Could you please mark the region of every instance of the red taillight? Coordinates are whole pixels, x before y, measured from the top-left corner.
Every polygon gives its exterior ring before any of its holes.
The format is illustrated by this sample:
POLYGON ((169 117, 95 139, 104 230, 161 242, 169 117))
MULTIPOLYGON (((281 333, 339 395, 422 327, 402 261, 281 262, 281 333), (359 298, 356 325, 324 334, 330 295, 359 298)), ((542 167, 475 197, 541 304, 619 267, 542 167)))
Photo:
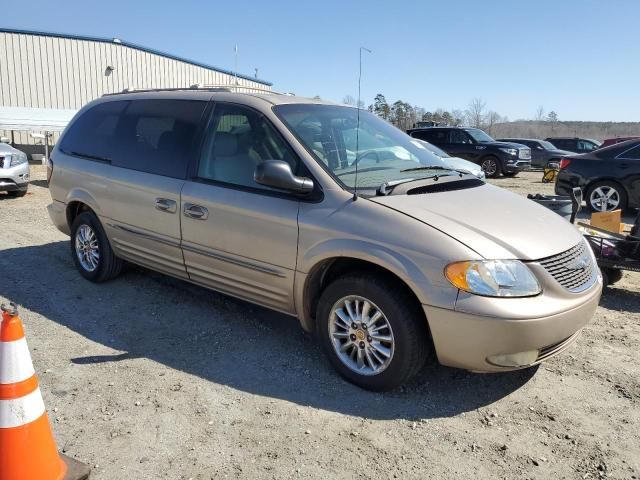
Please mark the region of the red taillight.
POLYGON ((571 160, 566 158, 562 158, 559 165, 560 170, 561 170, 569 166, 571 160))

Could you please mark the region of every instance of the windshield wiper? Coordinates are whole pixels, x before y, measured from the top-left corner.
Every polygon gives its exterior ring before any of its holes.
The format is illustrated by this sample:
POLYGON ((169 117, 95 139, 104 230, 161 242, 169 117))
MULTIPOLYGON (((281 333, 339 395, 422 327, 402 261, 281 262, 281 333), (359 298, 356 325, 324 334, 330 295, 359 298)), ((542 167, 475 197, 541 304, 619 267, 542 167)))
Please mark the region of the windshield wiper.
POLYGON ((407 172, 425 170, 437 170, 454 171, 458 171, 456 170, 451 168, 440 166, 435 165, 433 166, 426 166, 414 167, 406 169, 400 170, 400 172, 407 172))

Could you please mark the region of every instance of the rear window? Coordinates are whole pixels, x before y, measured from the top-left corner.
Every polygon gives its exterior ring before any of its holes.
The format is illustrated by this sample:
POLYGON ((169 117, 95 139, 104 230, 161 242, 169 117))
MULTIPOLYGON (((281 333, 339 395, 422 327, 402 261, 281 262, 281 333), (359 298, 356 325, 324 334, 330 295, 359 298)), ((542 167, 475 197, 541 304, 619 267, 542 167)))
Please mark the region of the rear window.
POLYGON ((195 136, 207 102, 202 101, 149 99, 141 100, 108 102, 100 104, 88 111, 74 123, 64 138, 60 148, 65 152, 90 158, 110 161, 114 166, 177 178, 185 178, 188 162, 193 153, 195 136))

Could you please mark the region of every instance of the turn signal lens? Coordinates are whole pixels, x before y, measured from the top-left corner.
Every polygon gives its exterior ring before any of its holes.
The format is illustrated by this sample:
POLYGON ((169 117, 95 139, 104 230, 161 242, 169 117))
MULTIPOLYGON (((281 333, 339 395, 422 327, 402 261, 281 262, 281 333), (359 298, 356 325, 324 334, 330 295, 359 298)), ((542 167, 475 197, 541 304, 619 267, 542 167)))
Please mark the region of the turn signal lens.
POLYGON ((477 261, 466 261, 450 263, 445 269, 445 276, 452 285, 464 291, 478 295, 494 297, 518 297, 533 296, 541 293, 541 287, 532 272, 525 264, 518 260, 481 260, 477 261))

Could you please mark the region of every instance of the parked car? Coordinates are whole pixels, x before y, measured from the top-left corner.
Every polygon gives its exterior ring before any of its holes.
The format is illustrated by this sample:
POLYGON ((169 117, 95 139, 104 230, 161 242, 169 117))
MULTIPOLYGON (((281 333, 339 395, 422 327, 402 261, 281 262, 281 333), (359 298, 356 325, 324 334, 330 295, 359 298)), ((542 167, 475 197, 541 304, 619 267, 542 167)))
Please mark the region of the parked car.
POLYGON ((423 140, 415 139, 415 141, 422 145, 430 151, 442 159, 450 168, 468 172, 480 179, 484 179, 486 177, 485 173, 478 164, 468 161, 458 157, 452 157, 443 150, 423 140))
POLYGON ((560 170, 556 179, 555 190, 558 195, 569 195, 572 188, 577 187, 581 188, 588 207, 593 211, 609 211, 617 209, 636 208, 640 207, 640 140, 631 140, 585 154, 564 158, 560 163, 560 170))
POLYGON ((5 143, 0 143, 0 192, 7 192, 9 196, 20 197, 26 195, 29 183, 29 167, 27 155, 20 151, 5 143))
POLYGON ((502 173, 506 176, 515 176, 519 172, 531 167, 531 152, 529 148, 523 145, 496 141, 480 129, 460 127, 431 127, 420 129, 411 129, 406 132, 411 136, 426 141, 439 147, 454 157, 459 157, 478 164, 485 172, 487 177, 499 177, 502 173))
POLYGON ((596 140, 574 137, 547 137, 545 140, 553 144, 558 149, 580 154, 593 151, 599 148, 601 143, 596 140))
POLYGON ((619 143, 630 140, 639 139, 640 139, 640 136, 631 136, 629 137, 618 137, 605 139, 602 143, 599 148, 604 148, 619 143))
POLYGON ((477 371, 503 371, 533 366, 565 350, 591 318, 599 302, 603 282, 591 251, 580 233, 560 216, 512 192, 487 184, 476 177, 449 169, 438 157, 378 116, 349 107, 284 95, 239 94, 212 90, 173 90, 109 95, 89 103, 74 117, 51 154, 48 176, 52 203, 48 206, 53 223, 70 237, 70 252, 81 276, 93 282, 104 282, 119 275, 125 260, 297 317, 305 330, 316 332, 332 364, 342 376, 362 387, 377 390, 391 389, 415 376, 432 352, 442 364, 477 371))
POLYGON ((544 140, 524 138, 504 138, 497 140, 503 142, 516 143, 528 146, 531 150, 531 163, 533 167, 544 168, 549 161, 559 161, 564 156, 571 155, 572 152, 556 148, 554 144, 544 140))

